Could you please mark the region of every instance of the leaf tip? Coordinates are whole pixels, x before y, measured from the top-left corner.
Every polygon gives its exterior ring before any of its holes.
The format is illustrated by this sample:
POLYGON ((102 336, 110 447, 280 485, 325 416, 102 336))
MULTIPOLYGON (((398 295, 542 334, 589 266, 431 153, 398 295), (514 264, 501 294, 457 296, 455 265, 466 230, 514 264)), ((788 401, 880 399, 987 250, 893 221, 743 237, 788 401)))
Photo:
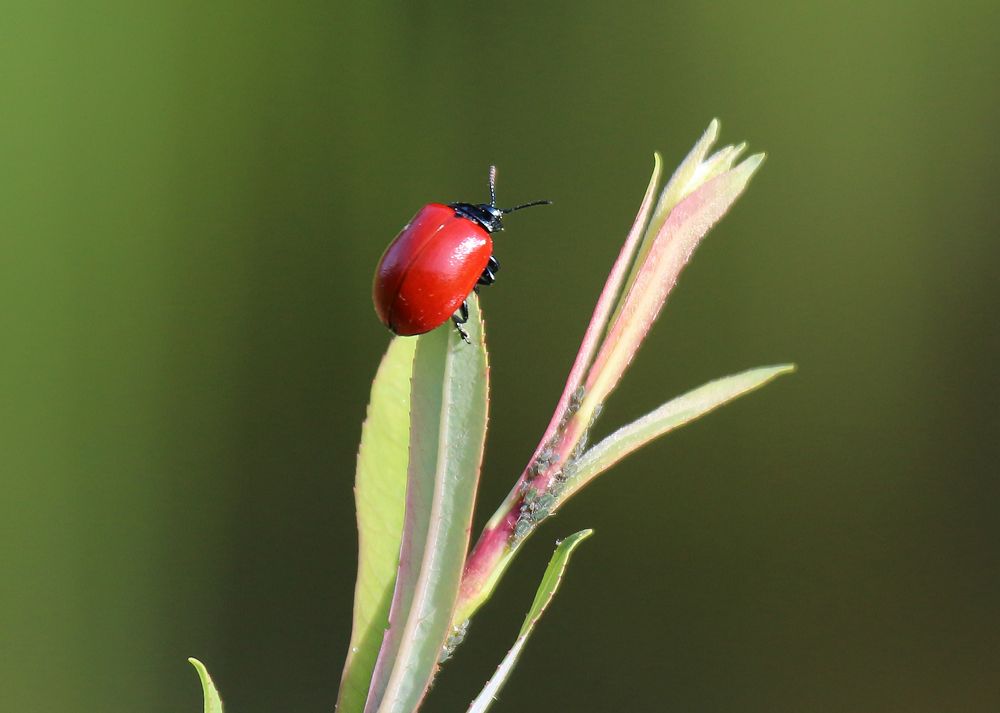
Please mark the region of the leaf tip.
POLYGON ((197 659, 193 657, 188 657, 187 660, 196 670, 200 675, 207 675, 207 670, 203 663, 197 659))
POLYGON ((766 374, 757 387, 758 388, 780 377, 797 372, 799 366, 794 363, 784 363, 766 367, 761 367, 759 373, 766 374))
POLYGON ((785 363, 761 367, 750 371, 761 375, 761 379, 756 388, 768 383, 781 376, 796 372, 798 368, 797 364, 793 363, 785 363))
POLYGON ((204 701, 204 709, 205 713, 220 713, 224 710, 221 698, 215 685, 204 664, 194 657, 189 657, 187 660, 195 669, 202 685, 204 701))
POLYGON ((759 168, 766 158, 766 153, 760 152, 748 156, 740 165, 741 168, 746 167, 745 169, 750 176, 759 168))
POLYGON ((580 531, 561 539, 557 539, 555 544, 558 547, 569 541, 574 548, 579 543, 593 535, 595 531, 591 528, 590 528, 580 531))

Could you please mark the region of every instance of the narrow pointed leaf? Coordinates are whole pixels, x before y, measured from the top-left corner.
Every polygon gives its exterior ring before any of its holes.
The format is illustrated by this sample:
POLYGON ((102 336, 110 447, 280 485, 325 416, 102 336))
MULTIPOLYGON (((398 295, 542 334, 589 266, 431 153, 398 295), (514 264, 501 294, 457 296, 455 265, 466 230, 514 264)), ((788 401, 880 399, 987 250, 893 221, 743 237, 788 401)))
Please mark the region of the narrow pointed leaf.
POLYGON ((689 187, 693 181, 708 152, 717 140, 720 127, 719 120, 713 118, 704 133, 674 172, 664 188, 657 203, 650 226, 650 233, 646 238, 653 239, 670 212, 690 191, 689 187))
POLYGON ((700 417, 713 410, 739 397, 755 390, 781 375, 794 371, 795 365, 787 364, 756 368, 710 382, 670 401, 647 415, 623 427, 591 448, 577 462, 573 477, 569 481, 559 501, 564 501, 599 475, 639 448, 653 440, 700 417))
POLYGON ((363 426, 356 473, 355 492, 359 537, 358 573, 356 582, 352 634, 338 697, 337 710, 341 713, 360 713, 363 709, 384 631, 388 624, 389 611, 396 575, 402 531, 409 445, 410 415, 410 383, 417 340, 410 338, 396 337, 391 341, 373 382, 367 417, 363 426))
POLYGON ((573 550, 584 540, 593 534, 593 530, 588 529, 574 534, 559 543, 547 567, 533 601, 515 642, 489 681, 468 709, 468 713, 482 713, 490 707, 515 666, 524 647, 536 624, 553 598, 561 582, 573 550))
MULTIPOLYGON (((674 172, 660 193, 651 217, 647 218, 647 225, 637 250, 621 295, 608 327, 616 322, 623 306, 625 297, 630 291, 650 249, 669 213, 677 203, 698 185, 697 176, 704 171, 703 164, 705 157, 717 139, 719 130, 719 123, 717 119, 713 119, 704 133, 674 172)), ((726 147, 709 159, 721 165, 717 158, 720 154, 733 148, 726 147)))
POLYGON ((639 270, 614 324, 595 361, 586 385, 586 401, 580 412, 587 414, 603 401, 617 384, 655 320, 680 274, 699 242, 742 193, 763 159, 763 154, 755 154, 732 169, 708 181, 681 200, 668 215, 639 270))
POLYGON ((661 192, 647 230, 643 238, 641 249, 633 270, 628 279, 627 287, 631 288, 640 267, 670 212, 690 192, 699 185, 696 178, 703 169, 703 164, 708 153, 717 140, 720 128, 718 119, 713 119, 698 141, 675 170, 661 192))
POLYGON ((410 446, 404 523, 398 570, 389 618, 364 709, 366 713, 409 713, 417 708, 434 675, 443 644, 448 636, 470 534, 474 500, 482 459, 487 417, 487 361, 477 300, 469 300, 470 318, 466 326, 473 345, 462 342, 450 323, 419 338, 413 365, 410 446))
POLYGON ((194 658, 189 658, 188 661, 195 667, 202 684, 204 700, 204 713, 223 713, 223 704, 216 688, 205 666, 198 660, 194 658))
POLYGON ((700 167, 692 181, 698 185, 722 173, 731 169, 734 162, 747 148, 746 141, 734 146, 730 145, 724 147, 706 159, 700 167))
POLYGON ((612 321, 612 315, 617 313, 626 292, 625 285, 627 278, 634 267, 641 240, 647 229, 662 174, 662 160, 659 153, 654 153, 654 166, 647 188, 636 217, 602 290, 558 404, 548 427, 542 437, 536 450, 535 457, 542 450, 556 432, 574 394, 582 382, 612 321))

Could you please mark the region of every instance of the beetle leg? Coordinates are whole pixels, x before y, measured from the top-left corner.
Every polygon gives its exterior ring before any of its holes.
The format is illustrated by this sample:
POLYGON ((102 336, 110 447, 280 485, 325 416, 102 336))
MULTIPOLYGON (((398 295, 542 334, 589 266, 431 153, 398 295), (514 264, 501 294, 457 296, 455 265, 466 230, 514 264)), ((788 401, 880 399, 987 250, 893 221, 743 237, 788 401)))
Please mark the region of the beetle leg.
POLYGON ((467 332, 466 332, 458 321, 453 322, 460 336, 464 342, 471 345, 471 340, 470 340, 467 332))
POLYGON ((487 286, 493 284, 496 278, 495 273, 499 271, 500 266, 497 260, 491 254, 487 265, 477 282, 478 285, 487 286))
POLYGON ((452 317, 453 322, 462 339, 468 344, 471 344, 468 334, 461 326, 469 320, 469 314, 467 302, 463 302, 460 307, 452 317))
POLYGON ((493 271, 491 271, 490 267, 486 267, 477 282, 478 285, 488 286, 494 283, 496 278, 493 271))

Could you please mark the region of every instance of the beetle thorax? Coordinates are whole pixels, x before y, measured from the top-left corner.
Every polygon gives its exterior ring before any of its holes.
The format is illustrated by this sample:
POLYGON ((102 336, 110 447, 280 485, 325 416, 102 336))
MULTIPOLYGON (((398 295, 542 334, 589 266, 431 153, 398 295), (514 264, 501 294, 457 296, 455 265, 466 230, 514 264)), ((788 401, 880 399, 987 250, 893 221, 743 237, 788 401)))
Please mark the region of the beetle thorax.
POLYGON ((487 231, 491 233, 503 230, 502 219, 503 214, 501 210, 489 204, 452 203, 447 205, 456 211, 456 214, 477 223, 487 231))

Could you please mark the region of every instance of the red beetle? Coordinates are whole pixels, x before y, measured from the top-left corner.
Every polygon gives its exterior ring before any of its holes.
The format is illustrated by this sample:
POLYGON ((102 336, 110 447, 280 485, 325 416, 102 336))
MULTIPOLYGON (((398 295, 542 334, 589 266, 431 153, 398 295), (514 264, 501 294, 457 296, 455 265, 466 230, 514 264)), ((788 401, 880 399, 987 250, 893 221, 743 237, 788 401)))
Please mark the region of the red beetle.
POLYGON ((489 175, 490 203, 477 205, 465 203, 431 203, 421 208, 384 251, 376 270, 373 288, 374 305, 380 320, 394 333, 405 336, 426 333, 441 325, 451 317, 461 337, 469 343, 468 336, 462 326, 468 319, 467 297, 479 286, 492 284, 500 267, 493 255, 492 233, 503 230, 502 215, 528 207, 551 203, 545 200, 531 202, 507 209, 497 209, 495 193, 495 167, 491 165, 489 175))

